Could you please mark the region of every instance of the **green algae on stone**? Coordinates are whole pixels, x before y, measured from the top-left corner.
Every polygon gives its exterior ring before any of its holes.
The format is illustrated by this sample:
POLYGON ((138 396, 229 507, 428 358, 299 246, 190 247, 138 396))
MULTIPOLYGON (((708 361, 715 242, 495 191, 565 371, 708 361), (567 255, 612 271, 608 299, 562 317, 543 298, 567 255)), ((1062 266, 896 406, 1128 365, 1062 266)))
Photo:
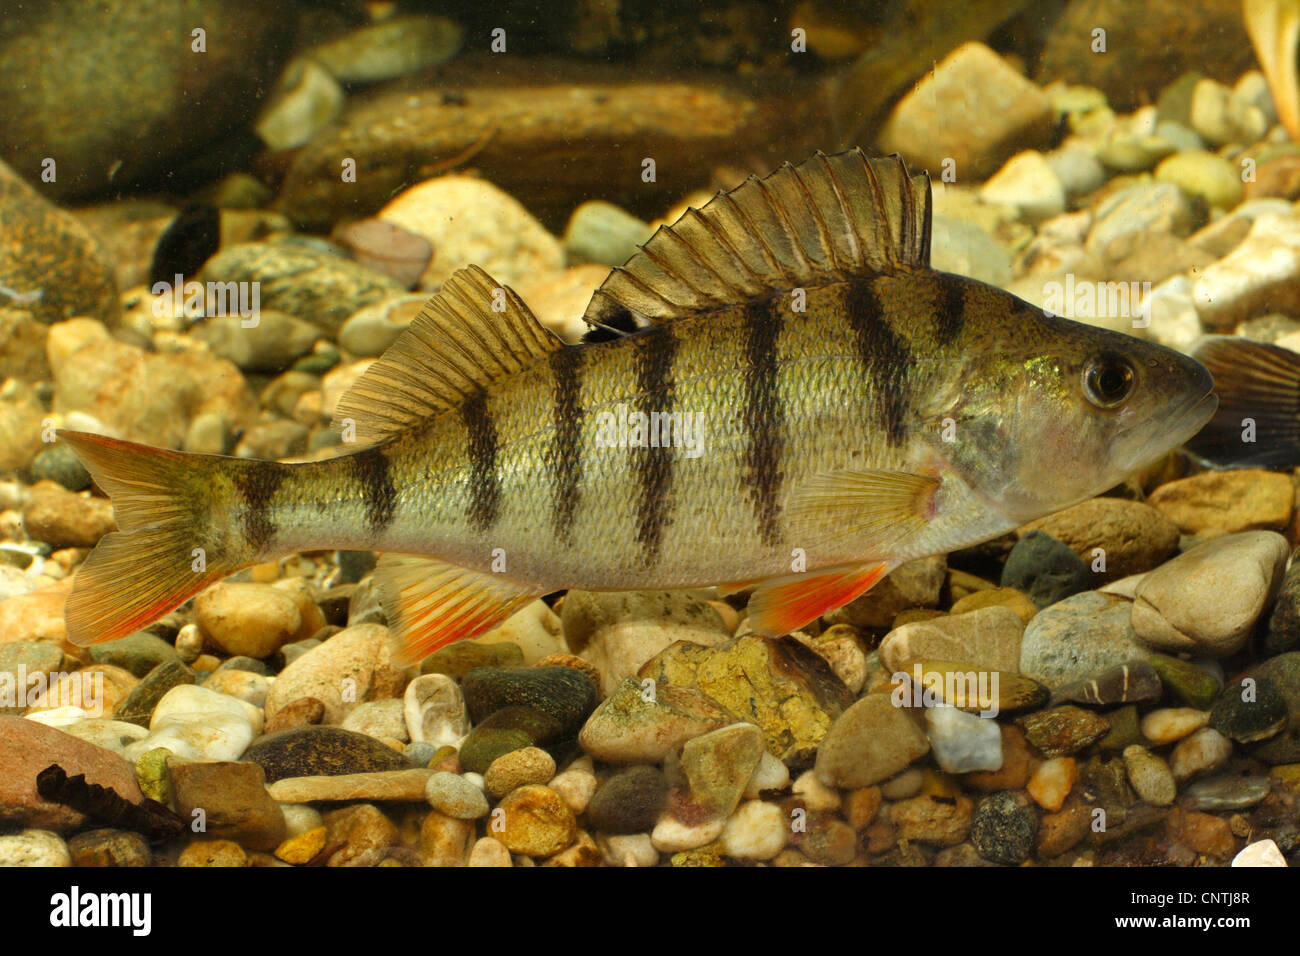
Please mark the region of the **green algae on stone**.
POLYGON ((1156 672, 1164 686, 1171 690, 1178 698, 1189 706, 1199 709, 1208 709, 1220 691, 1220 685, 1213 675, 1194 664, 1169 655, 1153 653, 1146 660, 1156 672))
POLYGON ((156 748, 145 753, 138 758, 135 766, 137 781, 141 791, 145 796, 165 806, 173 807, 173 795, 171 781, 167 766, 167 759, 172 753, 164 748, 156 748))
POLYGON ((558 722, 562 736, 575 736, 597 703, 598 690, 588 677, 575 668, 559 665, 536 667, 479 667, 466 672, 461 682, 468 712, 473 722, 477 724, 498 710, 513 705, 524 705, 546 714, 558 722))
POLYGON ((661 686, 628 676, 597 708, 584 725, 578 739, 581 747, 593 756, 613 763, 658 762, 692 738, 735 722, 737 718, 698 689, 667 684, 661 686))
POLYGON ((485 774, 489 766, 499 757, 507 753, 534 745, 534 740, 526 731, 512 728, 493 728, 480 725, 472 729, 462 742, 459 753, 460 764, 464 771, 485 774))

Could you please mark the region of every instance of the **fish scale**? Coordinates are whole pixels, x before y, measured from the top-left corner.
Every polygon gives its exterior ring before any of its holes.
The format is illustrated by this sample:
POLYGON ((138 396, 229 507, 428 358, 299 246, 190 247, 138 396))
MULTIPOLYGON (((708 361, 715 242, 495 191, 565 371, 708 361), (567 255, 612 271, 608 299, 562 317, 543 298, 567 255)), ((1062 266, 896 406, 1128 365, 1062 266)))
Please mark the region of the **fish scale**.
POLYGON ((373 579, 403 660, 415 660, 450 641, 479 634, 542 593, 565 588, 608 590, 754 585, 747 612, 754 633, 784 634, 863 593, 900 562, 977 543, 1105 490, 1190 436, 1214 411, 1210 376, 1198 363, 1160 346, 1049 316, 1000 289, 929 269, 929 180, 909 174, 900 162, 851 151, 750 180, 661 230, 595 291, 585 316, 604 340, 568 347, 544 329, 517 295, 474 266, 459 270, 339 402, 335 422, 361 446, 330 460, 291 464, 186 455, 81 433, 61 432, 114 502, 120 531, 106 536, 78 571, 65 613, 71 638, 84 643, 121 637, 240 567, 297 550, 339 548, 383 551, 373 579), (628 414, 696 416, 703 450, 628 442, 628 414))

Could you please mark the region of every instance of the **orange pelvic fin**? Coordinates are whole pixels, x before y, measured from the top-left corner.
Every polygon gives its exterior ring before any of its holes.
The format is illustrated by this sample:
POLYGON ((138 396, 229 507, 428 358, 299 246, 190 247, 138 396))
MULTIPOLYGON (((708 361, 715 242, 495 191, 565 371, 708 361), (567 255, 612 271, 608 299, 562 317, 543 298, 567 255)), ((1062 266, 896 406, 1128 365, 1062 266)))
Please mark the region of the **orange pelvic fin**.
POLYGON ((535 587, 510 580, 500 575, 475 571, 433 559, 409 555, 383 554, 373 575, 381 603, 398 646, 396 656, 398 663, 405 665, 417 662, 435 650, 455 641, 474 637, 500 624, 520 607, 544 593, 535 587))
POLYGON ((765 636, 780 636, 798 629, 833 609, 843 606, 868 591, 895 566, 887 561, 775 579, 759 587, 749 601, 749 621, 754 632, 765 636))

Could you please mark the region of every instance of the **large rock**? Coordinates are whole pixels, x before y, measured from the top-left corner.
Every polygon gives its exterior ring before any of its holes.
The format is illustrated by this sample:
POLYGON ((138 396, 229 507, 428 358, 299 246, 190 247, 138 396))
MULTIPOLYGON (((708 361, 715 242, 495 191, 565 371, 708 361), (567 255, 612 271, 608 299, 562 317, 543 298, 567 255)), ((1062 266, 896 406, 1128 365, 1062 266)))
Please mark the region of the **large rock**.
POLYGON ((10 8, 0 24, 0 85, 7 91, 0 103, 0 136, 6 159, 34 181, 40 173, 42 160, 52 156, 58 164, 56 182, 42 185, 58 198, 113 189, 171 170, 211 148, 218 148, 256 109, 259 91, 274 78, 296 19, 252 0, 70 0, 59 4, 33 4, 10 8), (196 53, 191 31, 203 29, 206 49, 196 53))
POLYGON ((896 774, 930 750, 930 744, 925 734, 906 709, 895 706, 891 694, 869 694, 844 711, 836 721, 818 750, 815 769, 817 778, 828 786, 849 789, 871 786, 896 774))
POLYGON ((1295 501, 1295 489, 1289 476, 1260 469, 1241 469, 1221 472, 1211 471, 1163 484, 1151 494, 1150 504, 1165 514, 1186 533, 1199 534, 1208 530, 1235 532, 1254 530, 1284 530, 1290 521, 1295 501))
POLYGON ((1143 503, 1116 498, 1101 497, 1090 500, 1024 525, 1023 531, 1038 530, 1067 545, 1093 570, 1098 584, 1110 582, 1126 576, 1151 570, 1176 553, 1179 539, 1179 527, 1159 510, 1143 503))
POLYGON ((357 703, 397 696, 404 690, 408 675, 405 669, 397 667, 391 660, 388 629, 378 624, 359 624, 340 632, 298 657, 279 674, 267 697, 265 709, 268 720, 293 700, 306 697, 315 698, 325 704, 325 722, 338 723, 357 703))
POLYGON ((612 763, 657 763, 692 738, 735 722, 735 716, 697 689, 670 685, 648 687, 635 677, 628 677, 599 706, 584 725, 578 739, 580 746, 593 757, 612 763))
POLYGON ((1061 601, 1036 615, 1026 628, 1021 644, 1019 671, 1054 688, 1089 679, 1112 667, 1146 657, 1149 651, 1136 637, 1131 624, 1132 602, 1120 596, 1096 591, 1087 591, 1061 601))
POLYGON ((903 671, 911 661, 925 659, 963 661, 984 669, 1015 672, 1019 666, 1024 625, 1017 613, 1010 608, 995 606, 902 625, 889 633, 881 643, 879 650, 881 664, 890 672, 903 671))

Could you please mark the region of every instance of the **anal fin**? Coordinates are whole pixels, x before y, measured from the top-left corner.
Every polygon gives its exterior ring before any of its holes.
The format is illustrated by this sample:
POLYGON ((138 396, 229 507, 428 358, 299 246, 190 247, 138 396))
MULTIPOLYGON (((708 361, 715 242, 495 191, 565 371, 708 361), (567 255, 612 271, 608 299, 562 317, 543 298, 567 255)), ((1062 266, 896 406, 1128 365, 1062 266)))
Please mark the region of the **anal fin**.
POLYGON ((774 579, 756 589, 749 601, 749 622, 754 633, 767 636, 777 636, 787 634, 809 623, 822 615, 859 597, 881 580, 895 565, 889 562, 876 562, 868 564, 774 579))
POLYGON ((456 641, 473 637, 500 624, 522 605, 540 596, 543 591, 496 574, 479 572, 425 557, 384 553, 373 574, 380 601, 398 645, 397 660, 402 665, 415 663, 439 648, 456 641))

